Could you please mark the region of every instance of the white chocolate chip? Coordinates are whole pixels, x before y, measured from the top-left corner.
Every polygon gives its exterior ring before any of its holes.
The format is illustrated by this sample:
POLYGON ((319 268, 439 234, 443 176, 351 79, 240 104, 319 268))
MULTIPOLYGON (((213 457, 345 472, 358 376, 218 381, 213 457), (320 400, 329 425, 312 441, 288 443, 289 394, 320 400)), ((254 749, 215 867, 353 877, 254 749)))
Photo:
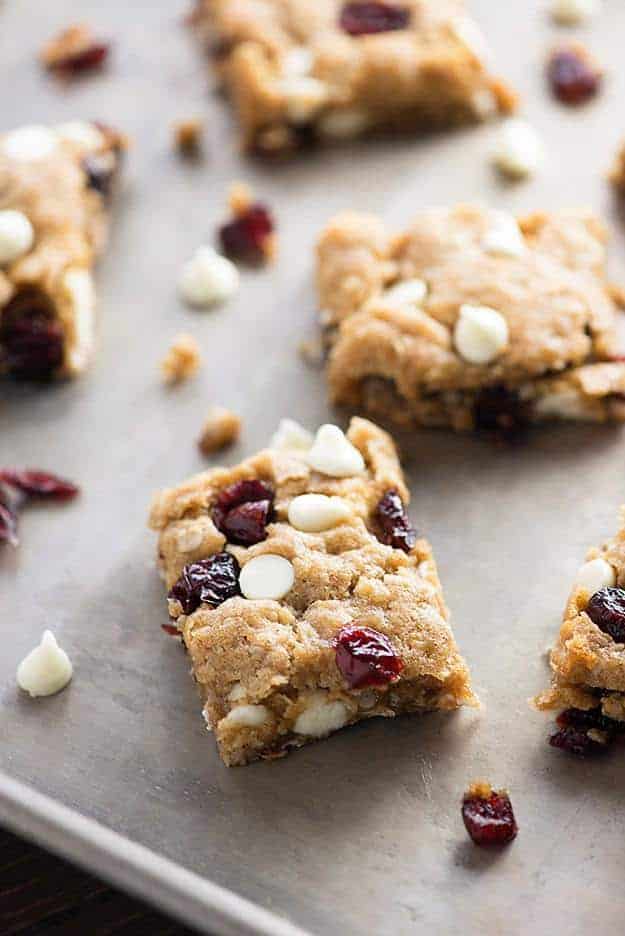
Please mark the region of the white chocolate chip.
POLYGON ((365 467, 364 459, 361 454, 347 438, 340 428, 331 424, 325 424, 318 429, 314 442, 307 456, 308 463, 314 469, 323 474, 335 477, 349 477, 361 473, 365 467))
POLYGON ((506 121, 500 129, 497 144, 493 154, 494 163, 502 173, 513 178, 522 178, 531 175, 537 171, 544 159, 544 149, 541 141, 533 128, 526 122, 520 119, 513 118, 506 121))
POLYGON ((339 729, 343 727, 349 719, 349 712, 345 704, 340 701, 329 701, 325 692, 319 692, 313 696, 305 709, 297 718, 293 726, 293 731, 298 734, 307 735, 314 737, 321 737, 339 729))
POLYGON ((95 315, 96 299, 94 283, 91 274, 85 269, 75 268, 67 271, 64 275, 63 284, 70 303, 73 326, 72 340, 69 352, 69 359, 72 369, 77 372, 84 370, 92 354, 95 341, 95 315))
POLYGON ((614 568, 607 561, 600 557, 584 562, 578 571, 575 581, 575 586, 588 591, 591 595, 598 591, 602 588, 615 585, 616 579, 614 568))
POLYGON ((11 263, 30 250, 34 241, 34 232, 31 222, 21 211, 13 210, 0 211, 0 267, 11 263))
POLYGON ((482 62, 487 62, 490 57, 490 48, 484 34, 471 17, 467 16, 456 16, 449 24, 452 32, 457 40, 463 44, 476 58, 482 62))
POLYGON ((284 418, 280 420, 278 428, 269 441, 269 448, 283 451, 308 452, 313 444, 313 435, 307 430, 294 420, 288 418, 284 418))
POLYGON ((482 239, 482 247, 487 253, 510 257, 520 257, 524 252, 526 247, 524 237, 514 216, 503 212, 493 212, 491 216, 491 224, 482 239))
POLYGON ((590 19, 599 13, 601 8, 601 4, 600 0, 552 0, 550 12, 552 17, 557 24, 568 25, 578 25, 590 19))
POLYGON ((496 359, 507 346, 509 337, 508 325, 504 317, 497 311, 485 306, 474 306, 465 303, 460 309, 460 314, 454 330, 454 343, 459 354, 468 362, 474 364, 487 364, 496 359))
POLYGON ((220 255, 212 248, 208 246, 201 246, 187 263, 183 266, 178 283, 181 296, 187 304, 197 307, 206 307, 227 301, 236 293, 239 285, 239 273, 235 265, 228 259, 220 255))
POLYGON ((40 644, 27 655, 19 665, 16 676, 19 687, 33 697, 53 695, 63 689, 69 682, 72 676, 73 670, 71 662, 68 656, 59 646, 51 630, 45 630, 40 644))
POLYGON ((240 682, 235 682, 228 695, 228 699, 231 701, 240 701, 247 695, 245 690, 240 682))
POLYGON ((307 75, 311 72, 314 64, 314 56, 311 50, 304 46, 293 46, 285 55, 282 60, 282 71, 285 76, 299 77, 307 75))
POLYGON ((267 599, 278 600, 285 596, 291 589, 295 581, 294 569, 290 561, 279 555, 265 553, 250 559, 242 568, 239 578, 239 586, 244 597, 250 599, 267 599))
POLYGON ((56 126, 55 130, 57 134, 62 141, 71 143, 85 150, 92 151, 101 149, 105 143, 105 138, 101 131, 92 123, 84 121, 71 121, 56 126))
POLYGON ((244 704, 235 707, 219 722, 220 726, 229 725, 247 727, 259 727, 267 723, 271 718, 271 714, 267 707, 263 705, 244 704))
POLYGON ((584 398, 580 391, 574 388, 568 388, 556 391, 537 398, 534 403, 534 412, 536 416, 546 419, 553 418, 578 421, 588 419, 592 412, 592 406, 588 406, 588 398, 584 398))
POLYGON ((370 122, 367 113, 363 110, 354 108, 340 110, 329 111, 321 117, 318 123, 318 129, 321 134, 327 137, 339 140, 351 139, 360 135, 366 130, 370 122))
POLYGON ((412 278, 398 283, 383 292, 382 297, 383 301, 395 307, 408 306, 421 306, 425 300, 428 292, 427 284, 422 279, 416 278, 412 278))
POLYGON ((310 493, 297 496, 289 503, 288 514, 289 523, 298 530, 306 532, 321 532, 333 528, 343 521, 349 518, 352 512, 349 503, 340 497, 331 497, 320 494, 310 493))
POLYGON ((50 155, 57 146, 58 139, 54 131, 42 125, 28 125, 16 129, 6 134, 0 145, 6 156, 17 161, 27 162, 42 159, 50 155))
POLYGON ((286 99, 286 109, 289 120, 295 125, 308 123, 320 109, 327 99, 328 89, 325 83, 313 77, 305 76, 290 76, 280 80, 277 85, 280 92, 286 99))

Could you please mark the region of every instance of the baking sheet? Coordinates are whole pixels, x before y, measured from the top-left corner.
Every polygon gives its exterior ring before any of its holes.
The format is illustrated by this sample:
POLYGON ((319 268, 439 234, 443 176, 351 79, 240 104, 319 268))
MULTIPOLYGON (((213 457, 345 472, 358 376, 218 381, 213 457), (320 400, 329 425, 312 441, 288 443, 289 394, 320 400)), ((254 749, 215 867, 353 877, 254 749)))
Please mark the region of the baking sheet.
MULTIPOLYGON (((603 16, 581 33, 610 69, 605 91, 591 107, 572 112, 553 103, 544 89, 542 63, 556 32, 546 18, 543 2, 481 0, 471 4, 493 42, 496 64, 522 91, 526 114, 547 142, 548 163, 527 185, 502 186, 487 163, 496 128, 486 127, 431 139, 354 145, 271 168, 240 158, 228 108, 211 92, 203 62, 181 24, 185 3, 59 0, 54 5, 15 0, 0 9, 0 58, 3 80, 1 129, 31 121, 97 117, 126 129, 135 138, 109 251, 100 271, 101 344, 94 369, 82 381, 51 388, 1 387, 0 463, 51 468, 82 483, 81 500, 57 509, 33 508, 23 516, 21 548, 0 556, 0 765, 10 776, 183 867, 315 933, 535 933, 621 929, 625 911, 622 880, 625 822, 620 806, 625 764, 617 753, 595 763, 571 760, 545 746, 548 723, 525 703, 548 679, 543 651, 553 637, 570 582, 587 547, 613 531, 625 488, 623 429, 565 426, 536 430, 527 446, 508 449, 443 433, 401 434, 416 520, 434 544, 456 632, 483 703, 482 712, 364 723, 279 761, 230 770, 221 765, 203 725, 184 653, 158 626, 166 619, 162 588, 153 568, 154 538, 144 528, 150 493, 206 466, 194 445, 205 411, 212 402, 228 405, 245 417, 244 438, 226 459, 232 462, 262 446, 282 415, 294 416, 311 428, 330 418, 322 376, 298 359, 297 343, 315 332, 311 250, 317 231, 334 211, 351 206, 378 212, 399 226, 419 207, 474 198, 515 212, 586 204, 610 219, 615 233, 611 261, 614 278, 625 282, 624 230, 603 177, 623 132, 625 6, 606 0, 603 16), (248 180, 277 213, 282 255, 273 269, 244 274, 240 294, 229 306, 201 316, 181 307, 174 290, 180 264, 214 229, 229 182, 248 180), (60 26, 86 19, 115 37, 115 53, 107 73, 65 87, 40 74, 34 58, 41 43, 60 26), (503 853, 487 854, 468 843, 459 816, 459 799, 468 782, 480 775, 510 789, 520 827, 519 839, 503 853), (15 666, 48 626, 53 628, 76 666, 69 690, 48 700, 29 700, 14 687, 15 666), (197 336, 206 362, 198 379, 170 392, 161 387, 157 363, 180 330, 197 336), (169 123, 197 112, 208 117, 207 156, 198 166, 183 164, 169 152, 169 123)), ((109 874, 111 849, 83 828, 90 848, 56 844, 109 874)), ((154 894, 168 874, 146 869, 131 885, 154 894)), ((36 808, 12 787, 3 804, 19 801, 21 813, 35 815, 36 808)), ((185 890, 168 881, 179 896, 175 909, 184 914, 185 890)), ((54 837, 33 819, 30 834, 54 837)))

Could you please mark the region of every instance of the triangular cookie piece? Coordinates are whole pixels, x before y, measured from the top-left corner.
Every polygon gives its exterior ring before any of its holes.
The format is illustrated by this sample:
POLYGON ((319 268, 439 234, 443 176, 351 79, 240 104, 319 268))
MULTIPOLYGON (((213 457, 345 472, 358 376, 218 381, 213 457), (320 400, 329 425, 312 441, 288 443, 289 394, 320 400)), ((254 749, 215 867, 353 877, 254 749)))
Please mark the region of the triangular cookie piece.
POLYGON ((408 496, 392 438, 371 423, 355 418, 346 436, 335 426, 322 426, 314 441, 287 425, 269 448, 233 468, 210 470, 156 496, 149 521, 159 533, 159 558, 169 593, 169 609, 190 655, 193 673, 205 704, 204 715, 227 765, 243 764, 260 757, 272 758, 362 719, 475 704, 467 669, 454 641, 431 548, 411 527, 405 509, 408 496))
POLYGON ((333 401, 408 425, 449 426, 457 430, 514 430, 528 423, 558 418, 601 422, 625 419, 625 363, 617 352, 615 339, 616 293, 605 280, 606 232, 594 217, 578 214, 541 214, 519 219, 501 212, 468 206, 422 210, 405 232, 395 235, 375 216, 352 213, 337 216, 323 232, 318 245, 318 287, 322 321, 329 349, 328 378, 333 401))
POLYGON ((616 535, 602 546, 589 551, 586 562, 580 567, 564 613, 562 626, 550 659, 553 676, 551 688, 536 699, 537 707, 547 710, 559 710, 558 722, 559 730, 551 738, 552 745, 581 755, 592 754, 604 749, 616 734, 625 730, 625 508, 621 509, 621 527, 616 535))
POLYGON ((95 334, 95 293, 91 269, 106 240, 108 207, 123 148, 123 139, 111 129, 95 123, 72 122, 53 127, 28 125, 0 135, 0 375, 32 380, 76 376, 87 367, 93 352, 95 334))

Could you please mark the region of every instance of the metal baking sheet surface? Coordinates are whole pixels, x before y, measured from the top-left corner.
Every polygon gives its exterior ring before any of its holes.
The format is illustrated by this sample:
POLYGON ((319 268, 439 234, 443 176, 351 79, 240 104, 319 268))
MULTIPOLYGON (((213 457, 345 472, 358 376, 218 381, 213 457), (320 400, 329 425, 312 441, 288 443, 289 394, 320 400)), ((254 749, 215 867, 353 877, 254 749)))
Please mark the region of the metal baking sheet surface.
MULTIPOLYGON (((232 117, 224 101, 213 93, 206 67, 182 23, 186 2, 59 0, 53 4, 13 0, 0 9, 1 129, 22 123, 94 117, 122 127, 134 139, 107 255, 100 267, 100 348, 94 368, 83 380, 50 388, 3 387, 0 405, 0 464, 49 468, 79 481, 84 493, 74 504, 24 513, 21 548, 0 556, 0 764, 10 779, 3 791, 2 816, 112 877, 115 844, 81 825, 81 815, 155 853, 156 858, 116 868, 130 885, 158 897, 160 879, 171 908, 197 922, 197 904, 206 908, 205 925, 224 932, 248 932, 234 912, 221 918, 217 894, 198 887, 196 901, 158 856, 312 933, 393 934, 460 931, 472 934, 619 931, 625 914, 623 886, 625 761, 616 754, 595 762, 574 761, 546 747, 547 722, 526 704, 548 677, 543 651, 553 638, 572 577, 588 546, 614 531, 617 505, 625 499, 624 433, 619 428, 566 426, 538 429, 521 448, 497 448, 481 440, 431 432, 400 436, 412 494, 412 515, 434 544, 460 645, 472 668, 483 711, 364 723, 280 761, 229 770, 222 766, 203 724, 184 652, 158 626, 165 620, 164 592, 153 567, 154 539, 144 526, 151 492, 205 467, 194 443, 209 403, 229 405, 244 417, 244 438, 226 458, 232 462, 264 445, 282 415, 291 415, 311 427, 338 416, 327 407, 323 376, 300 361, 296 345, 315 332, 312 251, 316 233, 333 211, 353 207, 377 212, 399 227, 421 206, 474 199, 518 212, 587 205, 606 217, 614 230, 611 263, 614 279, 625 281, 623 226, 603 175, 625 130, 624 4, 606 0, 602 15, 580 33, 608 68, 605 87, 596 103, 571 111, 550 100, 543 77, 544 56, 555 38, 572 35, 550 25, 543 0, 480 0, 471 5, 493 43, 496 65, 522 92, 524 113, 545 140, 548 162, 534 180, 513 187, 497 181, 487 160, 497 129, 491 126, 431 138, 352 145, 267 168, 239 156, 232 117), (243 274, 242 289, 233 303, 203 316, 181 307, 174 284, 181 264, 213 232, 231 181, 247 180, 274 209, 279 222, 280 258, 271 269, 243 274), (79 20, 91 22, 116 42, 110 65, 103 74, 61 86, 38 69, 36 50, 57 28, 79 20), (510 788, 520 827, 517 841, 501 854, 484 853, 468 842, 458 814, 462 790, 477 776, 510 788), (15 667, 47 627, 52 627, 76 664, 69 689, 48 700, 29 700, 15 689, 15 667), (173 335, 189 331, 201 342, 205 365, 198 378, 170 392, 161 385, 157 366, 173 335), (207 116, 206 158, 197 165, 183 163, 170 152, 170 122, 197 113, 207 116), (24 793, 22 783, 70 810, 81 834, 66 834, 67 815, 24 793)), ((268 920, 246 920, 264 933, 268 920)))

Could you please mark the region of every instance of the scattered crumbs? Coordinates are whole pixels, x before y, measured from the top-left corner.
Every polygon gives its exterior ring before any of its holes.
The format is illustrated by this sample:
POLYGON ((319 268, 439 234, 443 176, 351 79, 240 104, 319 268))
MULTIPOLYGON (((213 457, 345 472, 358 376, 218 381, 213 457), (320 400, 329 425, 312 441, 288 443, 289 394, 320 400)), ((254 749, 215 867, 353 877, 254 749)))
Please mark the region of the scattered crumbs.
POLYGON ((197 342, 191 335, 183 333, 176 337, 161 364, 161 370, 165 383, 172 385, 185 381, 194 375, 199 369, 201 362, 201 356, 197 342))
POLYGON ((225 448, 235 443, 239 438, 242 424, 239 416, 229 409, 218 406, 212 406, 204 423, 198 442, 198 446, 202 453, 207 455, 225 448))

